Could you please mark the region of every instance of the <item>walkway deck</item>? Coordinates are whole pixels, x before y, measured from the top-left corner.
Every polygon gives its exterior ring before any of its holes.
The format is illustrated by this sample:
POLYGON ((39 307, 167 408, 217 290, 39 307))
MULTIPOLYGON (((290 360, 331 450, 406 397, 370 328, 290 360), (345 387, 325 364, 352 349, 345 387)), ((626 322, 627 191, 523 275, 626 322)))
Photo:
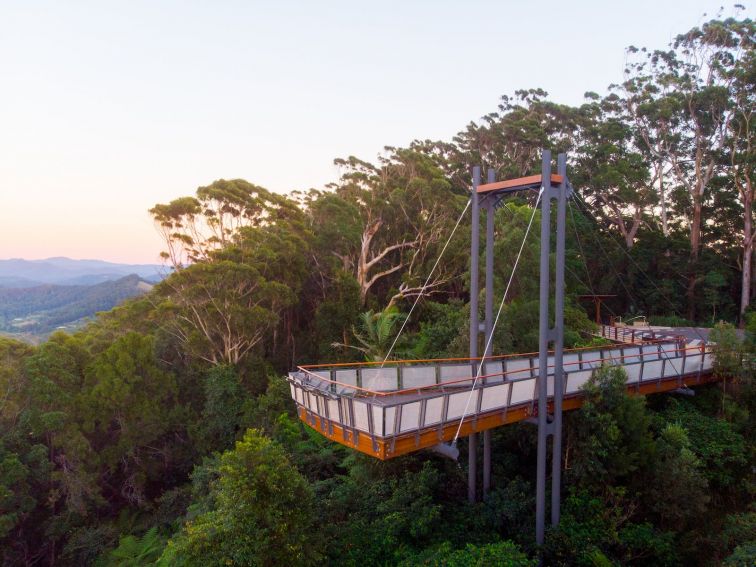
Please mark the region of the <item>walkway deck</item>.
MULTIPOLYGON (((460 437, 536 416, 539 373, 537 353, 486 358, 482 375, 473 389, 473 380, 481 359, 455 359, 393 362, 382 367, 377 363, 301 366, 289 375, 292 399, 296 402, 300 419, 328 438, 372 456, 384 460, 420 450, 453 439, 458 429, 460 437)), ((621 364, 628 374, 627 391, 640 394, 669 391, 714 380, 711 354, 701 341, 686 342, 658 338, 649 343, 637 336, 636 343, 615 345, 599 349, 566 350, 564 354, 565 387, 563 409, 576 409, 584 402, 581 388, 601 364, 621 364)), ((553 357, 549 357, 549 396, 553 396, 553 357)))

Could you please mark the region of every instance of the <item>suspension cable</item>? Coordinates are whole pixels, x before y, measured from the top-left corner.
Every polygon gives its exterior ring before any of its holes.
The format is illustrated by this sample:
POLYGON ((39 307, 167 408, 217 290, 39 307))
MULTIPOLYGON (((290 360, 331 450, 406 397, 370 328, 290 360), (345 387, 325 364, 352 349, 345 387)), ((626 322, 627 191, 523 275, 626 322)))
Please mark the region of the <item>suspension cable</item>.
MULTIPOLYGON (((589 280, 588 284, 585 283, 580 276, 567 265, 565 263, 565 270, 580 284, 586 289, 591 291, 594 295, 596 294, 594 288, 587 265, 584 258, 581 258, 584 267, 588 276, 589 280)), ((509 207, 506 203, 502 203, 503 207, 507 210, 513 222, 517 223, 518 227, 525 227, 524 222, 521 221, 509 207)), ((605 304, 605 307, 613 316, 617 315, 609 306, 605 304)), ((581 250, 581 254, 584 254, 578 236, 578 243, 581 250)), ((574 223, 575 225, 574 215, 571 214, 573 221, 573 228, 575 228, 574 223)), ((570 208, 570 212, 572 213, 572 208, 570 208)), ((577 237, 577 230, 576 232, 575 231, 577 237)))
MULTIPOLYGON (((579 234, 575 217, 572 206, 569 206, 570 216, 572 220, 573 229, 580 252, 580 258, 585 269, 588 280, 588 287, 593 295, 596 296, 596 292, 588 266, 584 249, 579 234)), ((617 315, 606 302, 603 304, 604 308, 609 311, 612 316, 616 317, 617 315)), ((570 270, 573 275, 581 284, 586 285, 575 273, 570 270)))
MULTIPOLYGON (((636 301, 622 281, 619 275, 609 259, 608 255, 601 244, 598 235, 595 238, 611 267, 620 282, 627 292, 630 298, 634 301, 636 301)), ((576 200, 576 205, 580 208, 581 212, 592 219, 596 226, 600 226, 596 219, 591 215, 587 209, 587 203, 581 199, 582 203, 580 207, 580 202, 576 200)), ((659 349, 663 357, 672 367, 675 372, 682 375, 682 372, 678 371, 677 367, 670 356, 662 349, 659 349)), ((641 272, 659 292, 660 294, 664 295, 647 274, 636 264, 636 266, 641 272)), ((610 238, 622 251, 626 253, 631 260, 635 261, 616 241, 610 238)), ((698 331, 694 328, 695 331, 704 343, 706 342, 698 331)), ((572 214, 572 208, 570 203, 570 210, 574 222, 574 214, 572 214)))
POLYGON ((491 329, 490 335, 487 339, 479 365, 471 387, 469 395, 455 435, 452 441, 452 446, 455 446, 459 436, 463 422, 468 412, 469 406, 476 386, 481 374, 486 358, 486 354, 490 346, 511 285, 513 280, 536 213, 538 205, 544 191, 543 185, 540 190, 529 222, 515 261, 513 267, 509 280, 506 287, 491 329))
POLYGON ((396 336, 380 366, 381 370, 390 356, 414 310, 428 285, 431 278, 442 257, 453 237, 471 203, 471 199, 468 199, 467 203, 456 222, 447 240, 435 262, 423 285, 418 293, 408 314, 404 320, 396 336))
MULTIPOLYGON (((616 277, 618 281, 627 294, 630 299, 634 304, 637 303, 635 298, 628 288, 624 281, 614 266, 611 259, 602 244, 598 235, 594 235, 594 240, 599 246, 599 248, 604 255, 610 268, 616 277)), ((567 201, 570 208, 571 208, 571 201, 567 201)), ((576 206, 579 206, 579 201, 576 200, 576 206)), ((581 211, 583 212, 587 215, 587 211, 581 211)))
MULTIPOLYGON (((608 239, 613 242, 634 265, 638 270, 655 289, 663 297, 671 304, 673 303, 669 295, 660 289, 656 283, 641 267, 638 263, 618 241, 613 236, 608 239)), ((580 196, 576 194, 576 207, 582 202, 581 211, 594 222, 595 225, 600 228, 600 224, 593 214, 589 212, 587 202, 580 196)), ((703 336, 694 323, 692 329, 703 343, 709 342, 703 336)), ((679 316, 681 316, 680 312, 676 309, 673 311, 679 316)), ((633 301, 636 300, 630 296, 633 301)))
POLYGON ((572 207, 570 205, 569 209, 572 222, 573 228, 576 238, 580 252, 582 262, 585 269, 591 291, 593 295, 596 295, 591 276, 590 271, 588 267, 584 250, 579 235, 577 228, 577 225, 572 207))
MULTIPOLYGON (((664 298, 672 303, 671 299, 668 294, 664 292, 657 286, 655 282, 641 267, 635 259, 617 240, 611 233, 610 231, 607 231, 610 240, 633 264, 637 269, 656 290, 664 298)), ((596 217, 588 209, 588 203, 582 198, 578 197, 581 201, 575 201, 585 216, 590 218, 597 227, 602 228, 596 217)))

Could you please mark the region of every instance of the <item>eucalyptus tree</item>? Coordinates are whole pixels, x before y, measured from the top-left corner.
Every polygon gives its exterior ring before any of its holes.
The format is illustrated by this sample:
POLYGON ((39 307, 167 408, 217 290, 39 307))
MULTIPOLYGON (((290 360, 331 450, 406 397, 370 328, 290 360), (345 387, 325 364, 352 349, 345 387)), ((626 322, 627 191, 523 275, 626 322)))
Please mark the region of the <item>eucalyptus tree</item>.
POLYGON ((613 94, 601 99, 593 93, 587 93, 588 102, 581 107, 580 143, 577 149, 573 181, 580 189, 581 194, 600 218, 619 232, 627 248, 632 248, 641 225, 656 200, 649 176, 650 165, 643 154, 634 146, 632 129, 625 116, 621 99, 613 94))
MULTIPOLYGON (((356 257, 355 251, 359 245, 363 229, 359 205, 333 192, 312 190, 309 194, 306 203, 309 225, 314 235, 313 250, 313 261, 316 269, 322 279, 329 278, 338 270, 348 273, 354 273, 356 257)), ((320 286, 325 290, 326 284, 320 286)))
POLYGON ((290 289, 285 285, 268 279, 262 275, 258 267, 252 265, 225 260, 220 261, 196 263, 174 274, 159 284, 157 291, 164 298, 160 305, 164 318, 164 326, 179 342, 189 355, 212 364, 237 364, 258 345, 262 342, 277 323, 280 310, 294 301, 290 289))
POLYGON ((194 262, 208 259, 211 253, 229 244, 242 227, 257 226, 265 222, 272 208, 280 204, 284 198, 241 179, 227 180, 222 179, 197 189, 195 196, 179 197, 166 204, 157 204, 149 210, 168 248, 160 254, 170 262, 176 270, 194 262))
MULTIPOLYGON (((672 169, 670 156, 679 151, 681 122, 679 102, 672 94, 674 89, 665 82, 656 84, 647 69, 648 61, 630 62, 625 72, 627 80, 621 85, 612 85, 610 88, 620 93, 620 99, 626 108, 626 115, 633 126, 633 134, 637 146, 646 156, 652 167, 654 182, 659 183, 657 192, 663 235, 668 238, 670 232, 670 186, 675 182, 670 180, 672 169)), ((647 50, 631 47, 627 49, 630 55, 647 54, 647 50)))
POLYGON ((475 165, 495 169, 498 179, 525 176, 538 170, 541 149, 547 147, 556 152, 569 150, 574 144, 578 128, 579 115, 575 108, 548 100, 548 92, 541 89, 523 89, 501 97, 498 109, 470 123, 449 142, 439 141, 415 141, 411 147, 433 159, 458 192, 470 192, 471 168, 475 165))
MULTIPOLYGON (((220 180, 207 187, 199 187, 196 197, 182 197, 166 205, 156 205, 150 211, 163 232, 168 250, 165 254, 177 270, 158 285, 156 291, 162 314, 163 328, 175 338, 192 357, 213 364, 236 365, 270 336, 277 342, 279 321, 291 321, 292 314, 287 312, 294 304, 307 272, 306 255, 310 246, 302 212, 292 200, 242 180, 220 180)), ((290 341, 292 330, 288 327, 284 336, 290 341)))
POLYGON ((743 222, 741 247, 742 253, 742 274, 739 313, 741 327, 745 325, 745 317, 753 292, 753 251, 756 238, 756 223, 754 205, 756 190, 754 183, 756 164, 756 115, 754 111, 756 107, 756 50, 754 50, 754 39, 756 35, 756 27, 752 21, 748 20, 742 23, 738 33, 742 35, 743 53, 740 64, 727 70, 732 78, 730 89, 732 105, 734 110, 727 138, 730 178, 737 191, 742 208, 743 222))
POLYGON ((690 246, 690 270, 687 289, 689 316, 693 316, 695 309, 695 289, 700 280, 696 265, 703 245, 702 236, 705 225, 704 206, 712 191, 712 182, 725 172, 728 139, 736 113, 731 94, 737 73, 747 62, 753 49, 753 26, 750 20, 715 19, 676 37, 668 50, 647 51, 630 48, 629 53, 640 58, 629 63, 624 88, 627 108, 634 120, 640 138, 654 157, 668 166, 672 181, 684 189, 680 208, 688 226, 690 246))
MULTIPOLYGON (((336 160, 336 164, 342 168, 341 178, 331 186, 335 195, 322 195, 322 204, 316 201, 312 208, 313 213, 336 212, 341 216, 351 211, 358 212, 359 238, 354 223, 349 220, 343 233, 335 236, 333 253, 354 276, 359 286, 361 303, 366 304, 370 293, 381 295, 379 302, 386 300, 392 303, 404 298, 436 293, 451 280, 451 271, 442 267, 426 285, 422 285, 436 253, 463 206, 463 201, 452 192, 450 183, 436 163, 426 155, 412 149, 387 148, 388 155, 380 158, 377 165, 352 157, 336 160)), ((323 221, 317 218, 314 223, 322 226, 323 221)))

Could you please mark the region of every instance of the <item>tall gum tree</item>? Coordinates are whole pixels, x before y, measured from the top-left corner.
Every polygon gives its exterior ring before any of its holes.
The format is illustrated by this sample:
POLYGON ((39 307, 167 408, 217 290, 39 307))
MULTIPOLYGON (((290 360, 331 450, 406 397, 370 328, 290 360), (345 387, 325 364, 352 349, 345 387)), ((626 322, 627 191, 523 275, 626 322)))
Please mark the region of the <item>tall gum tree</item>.
MULTIPOLYGON (((676 150, 679 139, 680 118, 677 100, 670 95, 670 86, 666 83, 654 84, 646 69, 647 62, 629 63, 626 73, 629 78, 621 85, 610 85, 611 89, 618 93, 625 108, 629 123, 633 126, 633 136, 639 149, 645 154, 653 169, 653 182, 658 183, 658 200, 662 231, 666 238, 670 235, 670 219, 668 185, 672 170, 669 157, 676 150)), ((645 49, 629 47, 628 54, 646 53, 645 49)))
POLYGON ((756 107, 756 53, 752 42, 756 32, 753 21, 744 21, 739 32, 744 52, 740 64, 729 70, 732 76, 731 89, 731 99, 734 111, 727 139, 729 154, 730 177, 737 191, 743 211, 742 248, 742 274, 739 316, 741 329, 745 324, 745 315, 753 295, 753 250, 756 237, 754 213, 754 199, 756 191, 754 187, 754 170, 756 166, 756 149, 753 142, 756 137, 756 117, 753 112, 756 107))
POLYGON ((291 322, 285 311, 293 304, 303 278, 302 257, 308 246, 304 236, 303 215, 294 202, 283 196, 274 194, 259 186, 238 179, 230 181, 221 180, 197 190, 196 197, 183 197, 166 204, 158 204, 150 210, 165 239, 167 250, 164 254, 176 270, 157 287, 166 329, 192 356, 213 364, 237 364, 271 334, 276 343, 279 321, 291 322))
POLYGON ((338 254, 344 266, 354 273, 359 286, 362 305, 366 304, 369 295, 379 287, 384 291, 394 289, 388 299, 390 304, 404 298, 434 293, 449 281, 451 274, 442 267, 424 287, 423 281, 431 267, 427 265, 450 228, 461 206, 443 172, 425 155, 411 149, 386 148, 389 154, 376 165, 352 157, 335 161, 343 170, 340 180, 331 186, 336 196, 345 202, 340 205, 331 202, 328 210, 347 211, 351 209, 358 211, 360 226, 358 241, 354 240, 354 231, 350 231, 346 237, 351 236, 351 245, 340 246, 338 254))
POLYGON ((263 224, 273 208, 283 203, 286 199, 241 179, 228 180, 220 179, 207 186, 199 187, 194 196, 180 197, 166 204, 157 204, 149 211, 168 248, 160 255, 170 262, 174 269, 179 269, 193 262, 207 260, 212 252, 228 245, 241 228, 263 224))
POLYGON ((632 248, 644 218, 656 200, 649 178, 649 165, 643 154, 637 150, 633 144, 632 128, 623 115, 622 102, 616 95, 610 95, 602 100, 591 92, 586 94, 590 101, 580 108, 582 118, 580 130, 580 142, 576 151, 575 184, 579 186, 584 197, 592 205, 599 217, 603 217, 610 226, 614 226, 621 235, 628 250, 632 248))
POLYGON ((713 20, 676 37, 669 50, 648 52, 631 48, 630 54, 642 54, 640 61, 630 62, 627 69, 628 78, 623 85, 627 94, 628 108, 640 130, 640 136, 647 141, 647 148, 668 165, 673 181, 685 189, 690 248, 690 267, 687 291, 689 318, 695 318, 696 287, 700 280, 697 264, 702 246, 704 201, 711 190, 710 186, 715 177, 723 172, 728 136, 735 113, 730 94, 734 80, 734 71, 742 66, 747 55, 753 48, 753 29, 750 20, 727 19, 713 20))
POLYGON ((502 96, 497 110, 482 117, 479 122, 472 122, 450 142, 417 141, 412 144, 412 148, 431 157, 450 181, 456 191, 470 192, 471 168, 476 165, 495 170, 499 179, 524 176, 539 170, 541 148, 550 148, 555 152, 568 150, 573 147, 578 128, 579 117, 577 109, 548 100, 548 93, 541 89, 529 89, 502 96))

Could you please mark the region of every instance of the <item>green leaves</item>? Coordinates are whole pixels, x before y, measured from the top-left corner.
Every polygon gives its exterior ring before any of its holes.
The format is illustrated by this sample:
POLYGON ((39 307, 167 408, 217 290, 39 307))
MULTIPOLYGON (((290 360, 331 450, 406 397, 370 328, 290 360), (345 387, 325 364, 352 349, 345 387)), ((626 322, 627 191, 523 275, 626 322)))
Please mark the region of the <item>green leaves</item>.
POLYGON ((159 285, 159 290, 167 299, 162 305, 175 336, 193 356, 211 363, 237 364, 266 337, 267 332, 276 325, 279 312, 291 303, 293 295, 290 289, 283 284, 268 280, 252 265, 224 260, 224 261, 196 263, 174 274, 159 285))
POLYGON ((571 490, 563 503, 560 525, 548 531, 543 551, 545 564, 557 566, 568 566, 577 565, 594 567, 598 565, 659 565, 672 566, 680 564, 672 531, 664 532, 647 522, 639 523, 628 521, 634 504, 616 492, 613 500, 608 501, 593 497, 583 491, 571 490))
POLYGON ((233 450, 222 454, 218 468, 219 477, 212 485, 213 497, 216 503, 212 510, 202 514, 189 522, 178 536, 170 541, 161 561, 167 565, 252 565, 267 566, 312 565, 319 559, 318 540, 314 536, 314 515, 312 490, 301 475, 293 468, 277 445, 254 430, 249 430, 233 450))
MULTIPOLYGON (((382 361, 387 357, 403 321, 406 316, 394 308, 390 308, 380 312, 368 311, 360 314, 358 327, 353 329, 353 335, 360 345, 353 345, 338 343, 334 343, 333 347, 344 347, 356 350, 362 353, 367 361, 376 362, 382 361)), ((391 353, 394 358, 401 357, 402 347, 400 344, 398 352, 395 347, 391 353)))
MULTIPOLYGON (((734 319, 738 286, 750 302, 748 219, 752 217, 754 65, 752 21, 716 19, 679 36, 668 51, 629 50, 632 61, 624 85, 604 98, 590 92, 580 108, 558 104, 540 88, 502 97, 499 108, 447 141, 415 141, 407 148, 390 147, 373 162, 351 157, 337 161, 341 177, 324 191, 310 191, 295 201, 243 180, 219 180, 150 210, 166 243, 165 257, 177 270, 153 291, 107 314, 75 336, 57 334, 35 349, 0 339, 0 547, 9 564, 56 562, 138 565, 159 562, 165 565, 286 565, 328 564, 528 565, 532 533, 534 452, 533 430, 511 425, 494 433, 494 490, 483 505, 466 505, 464 471, 424 453, 384 464, 355 455, 299 422, 282 374, 296 363, 330 360, 337 342, 341 360, 383 360, 412 301, 424 295, 393 355, 431 357, 467 354, 469 221, 465 217, 427 289, 422 286, 469 194, 471 165, 494 168, 499 179, 537 173, 541 147, 570 151, 570 179, 584 199, 574 218, 577 241, 568 233, 567 292, 615 294, 606 304, 614 314, 679 315, 687 305, 706 319, 734 319), (265 432, 250 431, 234 446, 247 424, 265 432), (173 532, 172 543, 164 550, 164 537, 173 532)), ((565 479, 569 487, 562 524, 549 535, 545 564, 676 565, 710 560, 747 561, 753 549, 747 505, 752 498, 753 368, 730 328, 715 329, 717 373, 739 378, 681 403, 627 396, 624 372, 611 366, 599 370, 585 388, 586 405, 566 417, 565 479)), ((525 248, 494 339, 494 353, 536 350, 538 322, 538 237, 535 229, 525 248)), ((496 213, 496 304, 502 293, 532 211, 532 197, 508 199, 496 213)), ((565 343, 576 344, 592 327, 582 309, 567 301, 565 343)))
POLYGON ((654 446, 650 428, 651 420, 642 397, 629 397, 626 392, 626 372, 619 366, 603 366, 595 372, 583 389, 586 399, 580 411, 569 416, 568 442, 573 453, 567 475, 580 487, 590 487, 595 490, 602 491, 611 487, 627 483, 636 486, 635 481, 639 480, 637 475, 653 458, 654 446))
POLYGON ((742 434, 737 431, 735 424, 720 418, 704 415, 688 403, 672 401, 664 413, 664 417, 669 423, 681 428, 686 436, 684 440, 677 440, 678 446, 691 450, 700 463, 699 467, 703 476, 718 493, 725 494, 743 489, 747 478, 748 464, 748 445, 742 434), (687 443, 688 435, 691 441, 687 443))
POLYGON ((131 535, 120 538, 118 547, 110 552, 107 559, 107 563, 108 567, 141 567, 148 565, 154 565, 160 557, 165 546, 165 541, 159 534, 157 528, 153 527, 148 530, 143 536, 139 537, 131 535))
POLYGON ((122 496, 136 504, 144 500, 144 485, 149 479, 158 477, 164 468, 161 457, 163 437, 176 426, 177 387, 174 376, 161 368, 155 358, 153 338, 128 332, 95 358, 85 371, 86 387, 80 397, 81 426, 92 447, 97 449, 100 473, 119 476, 123 479, 122 496))
POLYGON ((244 403, 244 392, 241 386, 239 376, 233 367, 223 365, 214 367, 205 373, 203 385, 204 389, 204 405, 201 416, 201 420, 198 424, 198 439, 204 453, 223 450, 232 446, 235 439, 244 403))
MULTIPOLYGON (((702 470, 701 463, 693 451, 694 444, 690 442, 686 429, 676 423, 668 423, 661 431, 656 442, 657 455, 654 464, 654 482, 644 494, 648 499, 648 508, 658 515, 660 525, 665 528, 676 529, 689 525, 706 512, 709 499, 708 484, 702 470)), ((696 445, 700 442, 696 437, 696 445)))
POLYGON ((420 565, 439 567, 486 567, 492 565, 503 567, 534 567, 537 562, 528 558, 526 554, 522 552, 516 544, 510 541, 503 541, 482 545, 467 544, 463 549, 453 549, 452 545, 448 542, 429 549, 400 563, 401 567, 409 567, 420 565))
POLYGON ((213 251, 220 249, 232 242, 241 228, 260 225, 269 219, 277 207, 287 205, 287 199, 241 179, 229 180, 221 179, 208 186, 198 187, 195 197, 182 197, 165 204, 158 204, 149 210, 169 249, 164 254, 171 262, 174 268, 178 269, 196 261, 207 260, 213 251))

